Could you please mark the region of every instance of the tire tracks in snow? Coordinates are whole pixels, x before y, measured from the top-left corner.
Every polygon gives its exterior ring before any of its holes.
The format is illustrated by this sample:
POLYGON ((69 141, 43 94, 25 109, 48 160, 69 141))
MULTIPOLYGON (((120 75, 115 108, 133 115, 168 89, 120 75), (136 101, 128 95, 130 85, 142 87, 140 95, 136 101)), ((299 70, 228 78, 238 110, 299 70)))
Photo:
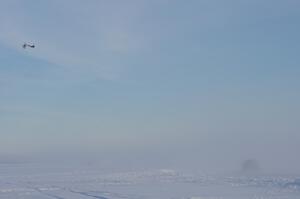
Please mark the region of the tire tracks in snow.
POLYGON ((56 199, 66 199, 66 198, 58 196, 54 194, 48 193, 39 189, 40 188, 33 188, 33 191, 34 189, 37 193, 38 192, 43 195, 56 199))
POLYGON ((75 191, 71 189, 68 190, 72 193, 74 193, 79 194, 84 196, 100 199, 110 199, 102 196, 100 196, 95 195, 85 192, 79 191, 75 191))

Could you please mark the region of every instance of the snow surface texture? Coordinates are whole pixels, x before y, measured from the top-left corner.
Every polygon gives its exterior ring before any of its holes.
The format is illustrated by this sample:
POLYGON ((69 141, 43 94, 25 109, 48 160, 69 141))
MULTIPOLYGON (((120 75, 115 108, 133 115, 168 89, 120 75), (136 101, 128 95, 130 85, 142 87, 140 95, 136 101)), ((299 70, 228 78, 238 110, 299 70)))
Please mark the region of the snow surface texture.
POLYGON ((161 169, 163 170, 153 170, 122 172, 108 172, 96 167, 85 167, 78 169, 73 168, 41 167, 30 164, 4 164, 0 166, 0 199, 7 199, 76 199, 80 198, 85 199, 91 198, 106 199, 251 199, 300 199, 300 176, 253 176, 222 176, 198 174, 187 174, 173 170, 161 169))

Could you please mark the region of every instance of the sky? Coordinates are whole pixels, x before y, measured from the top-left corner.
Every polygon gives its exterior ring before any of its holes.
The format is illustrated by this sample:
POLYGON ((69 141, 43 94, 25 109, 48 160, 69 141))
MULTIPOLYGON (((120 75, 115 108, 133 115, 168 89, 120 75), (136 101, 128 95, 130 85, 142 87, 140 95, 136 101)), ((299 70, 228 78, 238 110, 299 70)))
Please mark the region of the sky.
POLYGON ((133 0, 89 1, 69 0, 38 1, 4 0, 0 2, 0 156, 31 154, 50 151, 85 152, 104 154, 120 154, 124 157, 163 164, 170 167, 180 165, 201 168, 238 168, 242 161, 256 158, 266 170, 299 172, 300 131, 300 55, 300 2, 296 0, 230 0, 226 1, 216 0, 133 0), (34 43, 36 48, 21 49, 24 42, 34 43))

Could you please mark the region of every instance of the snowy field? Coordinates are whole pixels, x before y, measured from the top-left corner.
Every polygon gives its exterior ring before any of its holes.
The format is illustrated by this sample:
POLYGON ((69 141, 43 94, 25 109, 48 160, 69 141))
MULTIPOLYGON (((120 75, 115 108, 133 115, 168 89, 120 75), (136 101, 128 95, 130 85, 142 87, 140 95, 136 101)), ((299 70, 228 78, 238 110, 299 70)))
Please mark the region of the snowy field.
POLYGON ((96 166, 72 167, 44 166, 32 164, 0 164, 0 199, 76 199, 80 198, 85 199, 91 198, 106 199, 228 199, 246 199, 250 198, 257 199, 300 199, 300 176, 289 176, 271 175, 251 177, 227 175, 208 175, 197 173, 188 173, 169 169, 153 170, 127 171, 110 171, 96 166))

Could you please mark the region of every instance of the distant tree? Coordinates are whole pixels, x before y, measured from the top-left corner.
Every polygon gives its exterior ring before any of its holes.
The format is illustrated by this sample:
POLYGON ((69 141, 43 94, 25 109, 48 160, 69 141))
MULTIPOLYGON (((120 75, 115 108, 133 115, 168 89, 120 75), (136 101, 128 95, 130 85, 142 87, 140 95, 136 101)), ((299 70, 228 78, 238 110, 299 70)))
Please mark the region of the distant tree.
POLYGON ((258 173, 260 170, 259 164, 258 164, 257 160, 253 159, 247 159, 249 160, 245 160, 242 165, 242 172, 244 173, 251 174, 258 173))

